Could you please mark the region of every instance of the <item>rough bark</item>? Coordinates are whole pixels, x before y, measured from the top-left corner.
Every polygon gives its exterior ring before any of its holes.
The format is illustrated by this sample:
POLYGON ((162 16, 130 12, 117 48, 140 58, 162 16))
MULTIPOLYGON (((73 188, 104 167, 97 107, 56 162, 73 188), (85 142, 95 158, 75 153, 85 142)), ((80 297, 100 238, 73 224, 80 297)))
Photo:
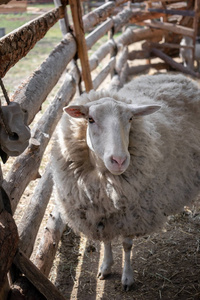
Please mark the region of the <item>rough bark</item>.
POLYGON ((28 23, 23 26, 0 39, 0 78, 4 77, 7 71, 13 66, 31 50, 40 39, 42 39, 47 32, 59 19, 59 9, 53 9, 53 10, 34 20, 28 23))
POLYGON ((62 108, 71 100, 75 93, 75 84, 73 80, 70 75, 66 75, 66 79, 63 85, 58 92, 54 100, 50 105, 32 131, 32 136, 37 142, 32 143, 15 161, 7 177, 3 183, 3 186, 7 193, 10 198, 13 212, 15 211, 17 204, 23 193, 30 181, 36 178, 41 161, 42 157, 54 130, 62 114, 62 108))
POLYGON ((25 211, 20 223, 18 227, 19 237, 20 237, 19 248, 25 253, 27 257, 30 257, 33 249, 36 237, 41 223, 48 203, 52 192, 53 186, 52 173, 51 175, 50 165, 48 165, 44 174, 41 179, 40 179, 28 206, 25 211))
POLYGON ((39 248, 36 254, 36 258, 34 262, 34 263, 42 273, 46 276, 48 276, 52 266, 53 262, 58 246, 58 244, 60 240, 64 230, 66 226, 66 224, 62 218, 60 213, 59 212, 57 207, 55 207, 53 211, 50 215, 47 224, 43 233, 43 237, 40 243, 39 248))
POLYGON ((126 0, 117 0, 115 1, 110 1, 108 2, 96 9, 87 14, 88 15, 83 16, 83 20, 84 28, 85 32, 86 32, 92 29, 93 27, 101 22, 106 20, 106 18, 112 15, 114 8, 128 1, 126 0))

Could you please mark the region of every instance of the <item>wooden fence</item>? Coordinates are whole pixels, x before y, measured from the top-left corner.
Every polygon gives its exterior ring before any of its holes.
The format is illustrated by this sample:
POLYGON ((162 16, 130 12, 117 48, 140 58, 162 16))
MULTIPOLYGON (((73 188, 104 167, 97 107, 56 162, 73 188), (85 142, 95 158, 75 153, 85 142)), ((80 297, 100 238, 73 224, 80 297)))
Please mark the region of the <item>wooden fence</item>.
MULTIPOLYGON (((136 1, 132 4, 124 0, 109 1, 82 17, 81 1, 77 0, 62 1, 55 0, 55 8, 41 16, 0 39, 0 78, 3 78, 10 68, 28 53, 56 22, 60 22, 63 38, 42 64, 18 89, 12 97, 12 101, 18 102, 23 110, 28 111, 27 123, 31 124, 45 100, 56 84, 63 73, 65 77, 64 81, 52 102, 39 120, 32 128, 29 146, 21 155, 17 157, 6 177, 1 173, 0 218, 0 300, 11 299, 65 299, 56 288, 48 279, 49 274, 60 239, 65 228, 65 224, 56 208, 52 211, 47 222, 34 264, 29 259, 34 247, 37 234, 45 213, 53 188, 52 178, 49 164, 46 162, 46 169, 39 181, 30 202, 24 210, 21 223, 17 228, 12 215, 13 215, 21 198, 30 182, 39 176, 41 160, 62 114, 62 108, 70 102, 76 93, 99 88, 108 75, 111 75, 109 89, 118 90, 125 83, 130 76, 135 75, 153 68, 158 69, 174 69, 199 78, 199 74, 177 62, 174 58, 178 56, 181 36, 185 35, 193 38, 193 50, 198 28, 198 22, 200 1, 179 1, 171 0, 158 2, 153 0, 143 1, 136 1), (103 36, 108 33, 108 40, 102 45, 88 58, 88 50, 103 36), (109 61, 98 74, 94 76, 93 72, 106 56, 109 61), (136 59, 145 59, 146 63, 132 67, 131 62, 136 59), (134 43, 143 41, 143 50, 134 50, 134 43), (67 8, 71 9, 73 23, 69 24, 67 12, 67 8), (159 57, 163 62, 150 63, 155 57, 159 57), (85 32, 89 33, 85 38, 85 32), (162 16, 163 21, 159 21, 162 16)), ((7 3, 7 0, 0 0, 0 3, 7 3)))

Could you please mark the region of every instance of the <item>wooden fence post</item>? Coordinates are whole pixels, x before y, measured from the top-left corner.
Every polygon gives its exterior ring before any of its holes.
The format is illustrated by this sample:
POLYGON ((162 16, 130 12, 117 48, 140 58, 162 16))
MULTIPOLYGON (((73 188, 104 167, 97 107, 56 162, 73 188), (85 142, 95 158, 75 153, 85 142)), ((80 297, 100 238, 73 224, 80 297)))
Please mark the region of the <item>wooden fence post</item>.
POLYGON ((89 92, 93 87, 91 76, 90 68, 88 58, 87 48, 85 39, 84 28, 82 18, 81 5, 80 0, 69 0, 69 4, 70 4, 73 21, 76 38, 78 51, 78 57, 80 58, 82 69, 82 75, 85 86, 86 91, 89 92))

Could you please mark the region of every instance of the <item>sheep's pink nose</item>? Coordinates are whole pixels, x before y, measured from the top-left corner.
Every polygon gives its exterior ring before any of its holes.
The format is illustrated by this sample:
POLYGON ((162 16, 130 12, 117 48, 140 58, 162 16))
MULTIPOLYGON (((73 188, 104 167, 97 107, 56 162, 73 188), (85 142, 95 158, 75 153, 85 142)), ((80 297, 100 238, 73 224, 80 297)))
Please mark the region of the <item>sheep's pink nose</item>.
POLYGON ((122 157, 112 156, 111 159, 112 163, 116 163, 121 167, 124 163, 126 161, 126 157, 122 157))

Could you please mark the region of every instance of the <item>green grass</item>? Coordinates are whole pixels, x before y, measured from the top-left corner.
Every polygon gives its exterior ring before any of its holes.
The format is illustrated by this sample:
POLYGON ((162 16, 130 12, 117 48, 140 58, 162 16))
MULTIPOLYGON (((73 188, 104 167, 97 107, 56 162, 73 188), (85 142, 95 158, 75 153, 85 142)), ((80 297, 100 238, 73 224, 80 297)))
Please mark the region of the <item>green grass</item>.
POLYGON ((0 19, 0 28, 5 28, 6 34, 7 34, 21 26, 30 21, 38 16, 39 15, 34 14, 22 13, 18 14, 1 14, 0 19))

